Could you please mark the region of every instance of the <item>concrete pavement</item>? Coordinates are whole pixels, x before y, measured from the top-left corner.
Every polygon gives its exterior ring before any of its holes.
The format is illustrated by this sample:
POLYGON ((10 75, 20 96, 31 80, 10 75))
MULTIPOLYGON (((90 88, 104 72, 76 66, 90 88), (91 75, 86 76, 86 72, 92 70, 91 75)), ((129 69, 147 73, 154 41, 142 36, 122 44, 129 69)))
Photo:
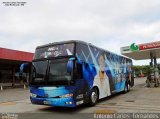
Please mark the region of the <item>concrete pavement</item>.
POLYGON ((28 89, 18 88, 8 88, 10 89, 5 89, 2 91, 0 91, 0 103, 4 102, 15 101, 26 99, 30 96, 29 90, 28 89))
MULTIPOLYGON (((93 113, 101 112, 110 113, 159 113, 160 111, 160 100, 159 102, 160 96, 160 88, 147 88, 145 82, 146 78, 141 78, 143 79, 135 79, 135 85, 131 90, 131 91, 126 94, 124 94, 120 93, 104 99, 100 100, 96 106, 92 107, 88 107, 85 105, 75 108, 60 108, 47 106, 39 105, 33 105, 30 103, 29 96, 29 92, 28 90, 20 89, 8 89, 1 92, 0 93, 1 97, 0 102, 0 112, 17 113, 25 114, 29 114, 29 116, 33 115, 33 117, 42 117, 42 114, 44 114, 44 117, 49 118, 49 115, 52 116, 58 117, 60 114, 63 118, 65 114, 66 115, 79 115, 81 114, 85 116, 83 117, 88 117, 93 116, 93 113)), ((75 118, 79 118, 84 116, 79 116, 75 118)))

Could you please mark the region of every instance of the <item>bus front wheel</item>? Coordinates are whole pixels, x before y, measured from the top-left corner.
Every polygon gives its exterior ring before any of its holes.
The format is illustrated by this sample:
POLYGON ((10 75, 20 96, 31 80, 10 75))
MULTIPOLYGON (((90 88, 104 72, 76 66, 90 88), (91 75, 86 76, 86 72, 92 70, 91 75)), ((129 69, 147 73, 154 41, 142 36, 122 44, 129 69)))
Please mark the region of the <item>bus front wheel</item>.
POLYGON ((90 97, 89 105, 92 106, 93 106, 97 103, 98 99, 98 90, 95 88, 93 88, 90 94, 89 99, 90 97))

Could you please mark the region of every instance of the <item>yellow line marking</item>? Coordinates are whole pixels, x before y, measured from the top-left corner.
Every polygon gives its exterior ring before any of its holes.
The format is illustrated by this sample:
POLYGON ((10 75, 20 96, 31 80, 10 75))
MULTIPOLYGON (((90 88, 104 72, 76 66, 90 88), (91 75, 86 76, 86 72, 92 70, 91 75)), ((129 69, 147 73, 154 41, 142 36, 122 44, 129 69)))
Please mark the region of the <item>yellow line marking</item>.
POLYGON ((0 103, 1 106, 7 106, 12 105, 16 105, 16 103, 14 102, 3 102, 5 103, 0 103))
POLYGON ((114 114, 118 112, 115 110, 97 110, 93 112, 96 114, 114 114))

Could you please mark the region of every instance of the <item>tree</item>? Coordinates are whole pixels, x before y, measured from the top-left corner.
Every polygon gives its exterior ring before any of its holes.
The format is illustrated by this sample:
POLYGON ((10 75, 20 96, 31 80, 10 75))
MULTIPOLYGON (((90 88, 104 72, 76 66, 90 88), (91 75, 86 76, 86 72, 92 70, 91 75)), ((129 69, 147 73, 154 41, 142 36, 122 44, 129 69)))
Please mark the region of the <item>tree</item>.
POLYGON ((146 75, 148 74, 150 70, 150 66, 148 65, 137 66, 139 65, 135 66, 137 65, 133 66, 133 67, 136 77, 139 77, 142 71, 142 74, 144 74, 144 76, 148 76, 146 75))

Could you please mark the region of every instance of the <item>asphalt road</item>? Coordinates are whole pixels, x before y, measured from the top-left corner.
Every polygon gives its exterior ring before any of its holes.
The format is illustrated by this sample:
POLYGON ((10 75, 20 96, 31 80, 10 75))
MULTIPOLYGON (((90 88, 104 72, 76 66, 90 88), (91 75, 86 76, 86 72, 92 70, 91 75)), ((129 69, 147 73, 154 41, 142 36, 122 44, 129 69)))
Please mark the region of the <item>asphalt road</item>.
POLYGON ((96 118, 95 114, 104 113, 111 113, 109 114, 118 113, 159 113, 160 111, 160 88, 147 88, 145 85, 145 78, 140 78, 142 79, 135 79, 135 85, 131 90, 131 91, 125 94, 120 93, 104 99, 100 100, 97 105, 93 107, 89 107, 85 105, 75 108, 62 108, 52 107, 40 105, 33 105, 30 103, 29 96, 30 95, 28 90, 20 89, 7 89, 1 92, 0 93, 0 112, 4 114, 4 115, 7 113, 12 114, 16 114, 18 115, 18 119, 32 119, 30 118, 37 119, 50 119, 51 117, 56 119, 61 118, 66 118, 70 119, 74 118, 78 119, 85 118, 96 118))

